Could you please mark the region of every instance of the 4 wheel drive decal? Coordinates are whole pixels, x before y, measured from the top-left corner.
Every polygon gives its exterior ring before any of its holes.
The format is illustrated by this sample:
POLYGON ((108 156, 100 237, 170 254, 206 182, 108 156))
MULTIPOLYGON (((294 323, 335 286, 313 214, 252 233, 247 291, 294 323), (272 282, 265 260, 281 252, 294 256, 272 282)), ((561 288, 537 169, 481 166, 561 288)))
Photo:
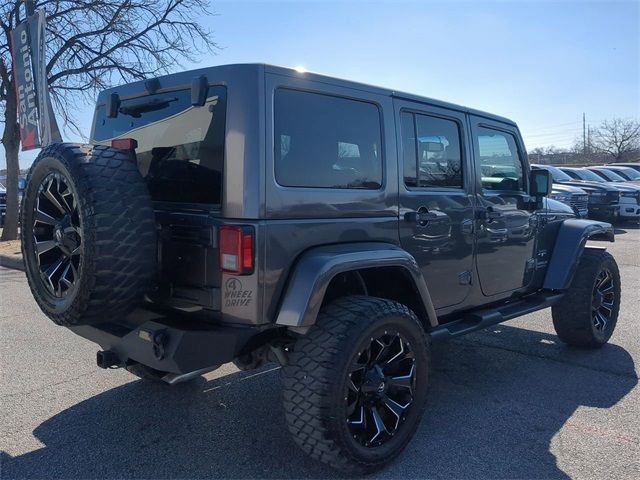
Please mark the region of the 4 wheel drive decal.
POLYGON ((244 289, 241 281, 235 277, 228 278, 225 283, 224 302, 224 307, 243 307, 248 306, 252 303, 253 291, 244 289))

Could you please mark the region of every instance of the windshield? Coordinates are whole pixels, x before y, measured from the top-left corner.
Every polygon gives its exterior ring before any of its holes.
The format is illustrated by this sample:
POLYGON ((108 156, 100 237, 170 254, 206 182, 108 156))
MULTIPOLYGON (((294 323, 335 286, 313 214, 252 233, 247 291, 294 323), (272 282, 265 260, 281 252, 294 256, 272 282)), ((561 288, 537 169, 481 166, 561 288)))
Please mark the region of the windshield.
POLYGON ((626 168, 628 169, 621 170, 615 169, 617 170, 610 170, 614 172, 618 175, 629 180, 640 180, 640 172, 637 171, 631 168, 626 168))
POLYGON ((588 181, 592 181, 602 183, 606 182, 606 180, 593 172, 589 170, 583 169, 576 169, 571 171, 576 174, 580 179, 588 181))
POLYGON ((621 176, 609 170, 603 169, 597 169, 595 172, 610 181, 623 182, 626 180, 621 176))
POLYGON ((557 167, 549 166, 543 166, 545 167, 540 167, 549 171, 551 173, 553 181, 560 182, 569 181, 574 180, 570 176, 558 168, 557 167))

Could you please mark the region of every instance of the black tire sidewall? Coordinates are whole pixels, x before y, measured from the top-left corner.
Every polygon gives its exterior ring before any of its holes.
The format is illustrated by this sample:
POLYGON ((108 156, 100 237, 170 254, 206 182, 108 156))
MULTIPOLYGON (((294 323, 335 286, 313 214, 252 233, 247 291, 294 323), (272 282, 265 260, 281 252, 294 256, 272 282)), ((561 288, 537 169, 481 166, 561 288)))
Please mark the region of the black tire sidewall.
POLYGON ((328 398, 332 399, 329 406, 331 423, 327 428, 343 447, 346 453, 367 470, 374 470, 387 463, 400 454, 415 433, 424 412, 427 397, 429 368, 430 368, 429 344, 422 327, 414 316, 397 314, 362 322, 343 339, 340 356, 335 363, 341 367, 336 369, 332 384, 332 390, 328 398), (347 390, 348 370, 362 350, 370 343, 371 339, 382 335, 386 332, 398 332, 409 343, 416 360, 416 383, 413 401, 405 419, 392 439, 377 447, 365 447, 353 438, 346 422, 347 414, 344 396, 347 390))
POLYGON ((607 252, 603 250, 587 249, 583 253, 569 289, 558 303, 552 307, 553 325, 560 339, 567 344, 580 348, 598 348, 607 343, 613 334, 616 326, 619 313, 621 298, 621 284, 619 270, 614 258, 607 252), (604 269, 608 269, 613 277, 615 299, 613 312, 605 330, 601 331, 594 326, 592 309, 593 293, 598 275, 604 269))
POLYGON ((21 217, 23 256, 30 288, 36 301, 44 313, 57 324, 69 327, 100 323, 124 316, 143 300, 144 293, 153 283, 156 264, 157 233, 152 201, 143 178, 127 152, 100 145, 86 145, 62 143, 51 145, 43 149, 31 168, 27 183, 21 217), (41 278, 35 251, 33 232, 35 209, 40 186, 46 177, 53 173, 63 176, 75 197, 82 235, 80 250, 80 266, 74 291, 60 299, 51 293, 41 278))
POLYGON ((94 243, 85 239, 92 230, 86 210, 84 196, 80 195, 77 187, 79 174, 73 164, 58 156, 43 156, 37 162, 30 173, 30 177, 24 199, 22 211, 22 232, 31 232, 34 221, 35 211, 40 184, 51 174, 55 173, 62 175, 67 181, 78 204, 78 214, 83 234, 83 238, 80 248, 80 261, 78 271, 78 283, 71 295, 61 298, 53 296, 43 282, 39 275, 39 268, 35 250, 34 239, 32 235, 25 235, 23 241, 23 255, 28 278, 33 287, 37 291, 36 298, 41 308, 49 315, 54 317, 67 311, 74 308, 74 304, 82 304, 84 299, 88 298, 89 281, 87 272, 91 270, 91 260, 95 257, 88 249, 94 243))

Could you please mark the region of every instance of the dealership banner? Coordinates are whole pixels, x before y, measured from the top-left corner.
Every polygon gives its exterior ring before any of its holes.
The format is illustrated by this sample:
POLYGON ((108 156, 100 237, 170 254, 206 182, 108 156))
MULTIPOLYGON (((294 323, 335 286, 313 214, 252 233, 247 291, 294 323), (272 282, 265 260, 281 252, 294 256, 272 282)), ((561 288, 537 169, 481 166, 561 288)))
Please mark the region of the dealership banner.
POLYGON ((11 31, 11 39, 14 79, 18 110, 18 119, 20 127, 20 135, 23 151, 46 146, 51 143, 61 141, 61 136, 52 108, 48 89, 46 72, 45 21, 45 15, 42 9, 28 17, 27 21, 17 25, 15 29, 11 31))

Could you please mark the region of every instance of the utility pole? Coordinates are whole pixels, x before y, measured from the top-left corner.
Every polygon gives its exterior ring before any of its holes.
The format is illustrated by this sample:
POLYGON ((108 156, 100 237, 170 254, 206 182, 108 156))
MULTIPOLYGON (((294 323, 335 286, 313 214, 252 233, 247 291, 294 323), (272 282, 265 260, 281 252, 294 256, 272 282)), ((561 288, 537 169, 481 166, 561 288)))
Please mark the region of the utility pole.
POLYGON ((583 113, 583 153, 585 156, 587 152, 586 133, 586 116, 584 112, 583 113))

